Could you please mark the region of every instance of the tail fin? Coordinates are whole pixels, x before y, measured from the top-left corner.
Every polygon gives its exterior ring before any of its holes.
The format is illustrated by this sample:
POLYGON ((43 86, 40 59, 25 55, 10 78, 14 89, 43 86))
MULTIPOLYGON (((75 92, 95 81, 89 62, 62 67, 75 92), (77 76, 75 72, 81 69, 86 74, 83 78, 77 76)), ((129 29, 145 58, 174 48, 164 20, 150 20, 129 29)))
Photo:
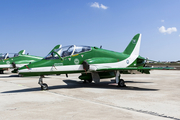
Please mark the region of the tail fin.
POLYGON ((131 41, 124 51, 123 53, 126 54, 131 55, 131 54, 135 55, 139 55, 140 48, 141 38, 141 34, 136 34, 131 41))
POLYGON ((22 55, 25 54, 25 50, 20 50, 22 51, 19 51, 18 55, 22 55))
POLYGON ((49 53, 49 54, 56 49, 61 48, 63 46, 61 45, 56 45, 49 53))

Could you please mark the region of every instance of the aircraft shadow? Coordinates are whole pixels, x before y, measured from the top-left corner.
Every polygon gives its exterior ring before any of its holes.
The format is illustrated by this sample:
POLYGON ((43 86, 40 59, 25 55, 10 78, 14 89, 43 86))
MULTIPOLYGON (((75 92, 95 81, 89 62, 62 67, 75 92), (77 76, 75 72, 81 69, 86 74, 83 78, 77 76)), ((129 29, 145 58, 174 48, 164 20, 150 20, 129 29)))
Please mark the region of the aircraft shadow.
MULTIPOLYGON (((97 84, 93 83, 83 83, 82 81, 70 80, 62 80, 68 85, 59 85, 51 86, 47 87, 50 89, 48 90, 63 89, 67 89, 82 88, 91 88, 106 89, 122 90, 142 91, 157 91, 160 89, 157 89, 143 88, 130 86, 122 87, 118 87, 116 83, 115 85, 115 83, 110 81, 108 82, 109 81, 104 81, 97 84)), ((40 91, 40 87, 35 87, 37 88, 30 88, 18 90, 6 91, 0 93, 12 93, 27 92, 40 91)))
MULTIPOLYGON (((125 81, 125 83, 154 83, 152 82, 145 82, 133 81, 125 81)), ((112 80, 110 81, 115 83, 115 80, 112 80)))
MULTIPOLYGON (((0 78, 9 78, 9 77, 20 77, 19 75, 0 76, 0 78)), ((45 76, 45 78, 50 78, 51 77, 45 76)), ((33 76, 33 77, 38 77, 39 78, 39 76, 33 76)), ((28 75, 27 77, 29 77, 28 75)), ((32 76, 31 76, 32 77, 32 76)))
POLYGON ((13 77, 19 77, 19 75, 11 75, 9 76, 0 76, 0 78, 4 78, 13 77))

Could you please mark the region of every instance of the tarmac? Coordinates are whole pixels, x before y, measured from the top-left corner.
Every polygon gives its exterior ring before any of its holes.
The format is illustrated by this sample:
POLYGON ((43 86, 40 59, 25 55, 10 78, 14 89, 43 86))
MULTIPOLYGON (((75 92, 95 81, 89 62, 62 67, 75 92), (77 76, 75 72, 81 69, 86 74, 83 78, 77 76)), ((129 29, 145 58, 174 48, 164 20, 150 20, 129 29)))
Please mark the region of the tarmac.
POLYGON ((119 119, 126 120, 172 120, 180 120, 180 70, 157 70, 155 71, 151 71, 151 74, 122 74, 121 78, 125 80, 126 84, 126 87, 117 87, 117 85, 114 78, 110 79, 102 79, 99 84, 91 83, 85 83, 77 78, 81 74, 70 74, 67 79, 65 75, 55 76, 56 75, 47 76, 43 79, 44 83, 47 83, 49 87, 49 90, 43 91, 38 84, 39 77, 20 77, 16 74, 12 73, 9 71, 4 74, 0 74, 0 120, 13 120, 11 119, 20 120, 27 120, 31 119, 36 120, 79 120, 83 119, 90 120, 115 120, 119 119))

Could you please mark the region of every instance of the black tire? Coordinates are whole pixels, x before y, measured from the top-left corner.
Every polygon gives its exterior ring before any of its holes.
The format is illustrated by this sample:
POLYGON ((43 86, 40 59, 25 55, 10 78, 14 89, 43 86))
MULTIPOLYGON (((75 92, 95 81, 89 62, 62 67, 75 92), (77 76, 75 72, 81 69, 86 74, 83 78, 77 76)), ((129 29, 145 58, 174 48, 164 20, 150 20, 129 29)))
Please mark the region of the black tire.
POLYGON ((120 79, 118 83, 118 86, 121 87, 125 87, 126 86, 124 80, 122 79, 120 79))
POLYGON ((41 90, 48 90, 48 85, 45 83, 43 83, 42 87, 41 85, 41 90))

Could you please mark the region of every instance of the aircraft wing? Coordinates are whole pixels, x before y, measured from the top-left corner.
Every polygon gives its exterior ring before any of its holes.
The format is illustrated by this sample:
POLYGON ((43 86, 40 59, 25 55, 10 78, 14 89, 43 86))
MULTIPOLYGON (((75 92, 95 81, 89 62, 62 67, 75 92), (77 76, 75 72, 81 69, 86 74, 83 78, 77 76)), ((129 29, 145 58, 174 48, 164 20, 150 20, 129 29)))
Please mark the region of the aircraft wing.
POLYGON ((164 70, 175 69, 172 67, 127 67, 125 68, 108 68, 98 69, 95 71, 105 71, 108 70, 106 71, 111 70, 164 70))
POLYGON ((128 71, 135 70, 141 72, 141 73, 150 74, 149 71, 152 70, 165 70, 176 69, 172 67, 127 67, 125 68, 108 68, 98 69, 95 71, 110 71, 117 70, 121 71, 124 73, 128 73, 130 72, 125 72, 128 71), (122 71, 126 71, 124 72, 122 71))

